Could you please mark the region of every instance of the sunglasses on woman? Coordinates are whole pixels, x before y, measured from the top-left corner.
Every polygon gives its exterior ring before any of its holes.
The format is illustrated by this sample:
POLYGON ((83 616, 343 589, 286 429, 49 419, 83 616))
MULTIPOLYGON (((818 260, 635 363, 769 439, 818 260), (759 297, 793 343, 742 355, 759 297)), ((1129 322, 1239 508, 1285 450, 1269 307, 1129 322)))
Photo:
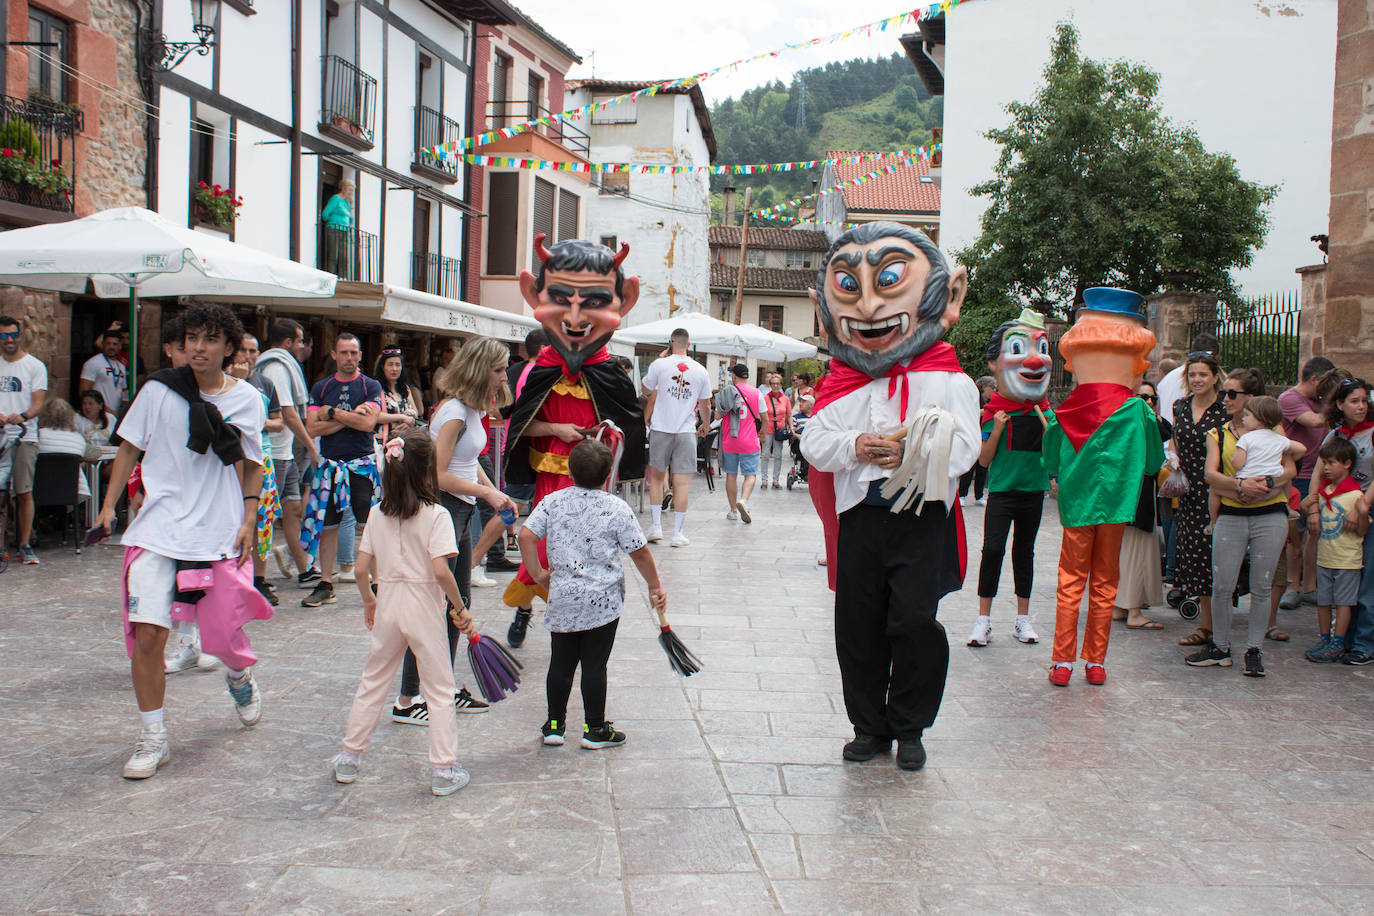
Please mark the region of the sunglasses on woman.
POLYGON ((1235 390, 1223 390, 1223 395, 1224 399, 1229 400, 1237 398, 1245 394, 1244 392, 1235 390))
POLYGON ((1358 378, 1343 378, 1339 384, 1338 389, 1342 394, 1358 388, 1362 388, 1366 390, 1370 390, 1370 386, 1365 380, 1358 378))

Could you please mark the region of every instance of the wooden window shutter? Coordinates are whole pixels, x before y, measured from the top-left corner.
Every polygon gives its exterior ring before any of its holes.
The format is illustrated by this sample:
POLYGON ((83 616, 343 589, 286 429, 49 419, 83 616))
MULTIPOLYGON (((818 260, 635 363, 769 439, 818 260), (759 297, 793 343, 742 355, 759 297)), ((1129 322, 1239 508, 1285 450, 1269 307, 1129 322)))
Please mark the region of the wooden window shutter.
POLYGON ((579 196, 565 189, 560 189, 558 215, 558 237, 560 241, 578 238, 579 196))
POLYGON ((487 273, 492 275, 513 276, 516 272, 516 245, 518 220, 519 176, 513 173, 492 172, 489 176, 488 218, 487 223, 487 273))
POLYGON ((547 242, 551 244, 556 241, 554 219, 554 212, 556 193, 556 187, 551 183, 543 179, 535 177, 534 204, 532 237, 542 233, 546 236, 547 242))

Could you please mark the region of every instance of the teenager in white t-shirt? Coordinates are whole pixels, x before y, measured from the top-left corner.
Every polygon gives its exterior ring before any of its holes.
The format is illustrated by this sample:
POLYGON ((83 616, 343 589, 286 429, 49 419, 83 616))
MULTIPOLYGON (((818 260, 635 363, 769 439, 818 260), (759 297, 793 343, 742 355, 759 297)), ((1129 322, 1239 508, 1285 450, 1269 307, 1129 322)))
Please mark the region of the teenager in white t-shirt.
MULTIPOLYGON (((122 543, 127 550, 142 548, 127 567, 124 579, 125 602, 133 635, 131 669, 143 730, 122 775, 132 779, 149 778, 170 755, 163 715, 165 691, 164 657, 177 581, 178 561, 218 561, 237 556, 239 568, 251 559, 256 535, 256 512, 263 474, 261 434, 265 418, 259 391, 222 371, 238 346, 244 330, 236 317, 223 305, 195 305, 182 316, 186 356, 201 399, 213 405, 236 434, 243 457, 226 465, 212 446, 201 455, 189 447, 191 404, 163 382, 150 380, 130 407, 117 432, 123 441, 113 463, 110 486, 96 524, 109 530, 119 496, 141 451, 144 498, 142 510, 125 532, 122 543)), ((251 670, 228 668, 227 683, 239 717, 245 725, 255 725, 261 717, 261 697, 251 670)))
POLYGON ((690 341, 688 332, 680 327, 670 334, 670 353, 651 364, 642 381, 642 388, 650 395, 645 410, 645 420, 650 429, 649 466, 651 509, 651 525, 647 537, 650 542, 660 542, 663 537, 661 522, 663 489, 671 469, 674 515, 674 533, 670 542, 673 547, 687 546, 690 542, 683 530, 688 506, 689 485, 697 463, 697 439, 709 431, 711 390, 709 375, 704 367, 686 356, 690 341))

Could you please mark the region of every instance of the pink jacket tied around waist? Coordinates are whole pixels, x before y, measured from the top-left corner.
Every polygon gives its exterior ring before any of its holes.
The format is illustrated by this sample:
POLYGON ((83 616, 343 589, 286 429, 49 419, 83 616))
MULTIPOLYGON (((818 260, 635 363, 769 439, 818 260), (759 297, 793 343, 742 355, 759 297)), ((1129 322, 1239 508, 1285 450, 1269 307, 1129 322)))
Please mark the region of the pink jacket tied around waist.
MULTIPOLYGON (((258 660, 242 627, 252 620, 265 620, 274 616, 272 607, 253 585, 251 565, 238 566, 237 557, 213 561, 208 567, 182 570, 177 573, 177 588, 181 590, 204 589, 205 596, 195 604, 173 603, 171 616, 177 620, 198 622, 202 651, 222 659, 228 667, 241 670, 254 665, 258 660)), ((123 618, 127 653, 132 659, 134 646, 134 629, 128 618, 127 576, 130 565, 142 553, 143 547, 126 548, 123 566, 123 618)))

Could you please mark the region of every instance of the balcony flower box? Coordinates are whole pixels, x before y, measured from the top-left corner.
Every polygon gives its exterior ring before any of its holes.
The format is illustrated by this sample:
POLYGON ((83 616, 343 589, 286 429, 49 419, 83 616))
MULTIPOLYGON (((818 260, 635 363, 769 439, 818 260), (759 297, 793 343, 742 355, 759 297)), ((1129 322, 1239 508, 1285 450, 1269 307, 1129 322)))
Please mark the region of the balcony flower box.
POLYGON ((235 195, 232 189, 224 188, 217 184, 210 185, 201 180, 193 193, 193 217, 197 223, 215 227, 227 231, 233 228, 238 210, 243 204, 242 198, 235 195))

